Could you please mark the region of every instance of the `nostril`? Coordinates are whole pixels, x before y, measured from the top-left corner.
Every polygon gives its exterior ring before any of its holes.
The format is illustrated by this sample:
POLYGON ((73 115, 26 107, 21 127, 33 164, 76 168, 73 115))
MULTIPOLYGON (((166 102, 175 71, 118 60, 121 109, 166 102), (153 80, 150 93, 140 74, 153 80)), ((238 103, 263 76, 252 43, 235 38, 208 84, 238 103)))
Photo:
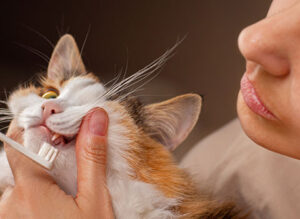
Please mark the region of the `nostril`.
POLYGON ((55 114, 61 113, 62 111, 62 110, 61 106, 57 103, 52 101, 50 101, 45 103, 41 106, 42 112, 43 120, 46 120, 51 116, 55 114))

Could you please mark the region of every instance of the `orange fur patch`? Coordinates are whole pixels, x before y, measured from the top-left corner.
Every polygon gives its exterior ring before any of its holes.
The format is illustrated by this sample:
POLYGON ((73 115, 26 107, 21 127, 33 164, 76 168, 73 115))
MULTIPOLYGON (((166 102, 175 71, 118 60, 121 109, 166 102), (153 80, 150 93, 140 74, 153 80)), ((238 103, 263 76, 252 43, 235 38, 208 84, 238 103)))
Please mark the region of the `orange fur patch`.
POLYGON ((30 85, 26 87, 24 87, 20 86, 18 89, 13 92, 10 98, 14 97, 18 96, 16 97, 26 96, 30 94, 30 93, 34 93, 38 95, 40 95, 41 91, 41 88, 37 87, 34 86, 34 85, 30 85))
POLYGON ((100 81, 97 76, 92 73, 90 73, 80 76, 76 76, 69 78, 71 79, 65 80, 59 80, 55 81, 50 79, 46 77, 42 77, 40 80, 41 85, 46 89, 51 88, 53 88, 57 90, 61 89, 67 85, 72 79, 80 77, 81 78, 90 78, 96 81, 96 82, 100 82, 100 81))
POLYGON ((178 167, 169 151, 165 149, 165 147, 151 138, 140 129, 136 125, 123 106, 115 102, 110 102, 110 107, 128 116, 120 121, 129 131, 128 138, 132 140, 132 144, 129 145, 128 153, 128 157, 125 157, 129 165, 134 171, 134 175, 130 176, 134 179, 154 185, 159 191, 163 193, 166 197, 179 199, 180 203, 177 207, 171 210, 184 216, 181 218, 223 218, 223 216, 230 216, 230 218, 240 218, 237 214, 232 203, 221 204, 212 200, 203 194, 200 195, 190 177, 182 170, 178 167))

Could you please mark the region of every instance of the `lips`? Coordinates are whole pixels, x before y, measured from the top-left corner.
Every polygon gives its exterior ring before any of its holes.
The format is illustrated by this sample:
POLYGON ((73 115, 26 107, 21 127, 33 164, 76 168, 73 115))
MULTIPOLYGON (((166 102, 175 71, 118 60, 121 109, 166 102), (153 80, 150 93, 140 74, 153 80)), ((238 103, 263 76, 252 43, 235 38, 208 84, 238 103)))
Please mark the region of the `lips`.
POLYGON ((275 120, 276 118, 274 114, 268 110, 266 106, 263 103, 258 96, 256 91, 254 87, 246 75, 245 73, 241 81, 241 92, 244 100, 248 107, 255 113, 267 119, 271 120, 275 120))
POLYGON ((46 131, 46 135, 48 136, 49 143, 53 145, 54 146, 62 146, 66 145, 71 142, 71 141, 75 139, 75 135, 73 136, 65 136, 61 134, 52 131, 46 126, 42 125, 41 128, 46 131))
POLYGON ((65 140, 63 136, 57 133, 53 133, 53 135, 51 139, 51 140, 54 146, 55 145, 65 144, 65 140))

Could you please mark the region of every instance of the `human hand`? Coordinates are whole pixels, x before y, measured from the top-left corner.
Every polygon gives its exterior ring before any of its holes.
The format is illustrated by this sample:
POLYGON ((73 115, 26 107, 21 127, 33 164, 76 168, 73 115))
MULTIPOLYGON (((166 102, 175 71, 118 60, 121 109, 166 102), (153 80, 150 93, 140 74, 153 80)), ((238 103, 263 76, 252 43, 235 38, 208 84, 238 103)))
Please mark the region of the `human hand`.
MULTIPOLYGON (((3 195, 0 204, 0 218, 114 218, 111 203, 110 196, 106 184, 106 143, 107 137, 108 117, 106 113, 103 109, 95 109, 86 116, 83 121, 76 141, 76 153, 78 172, 78 192, 75 198, 71 197, 61 190, 48 173, 42 167, 9 146, 4 145, 7 155, 15 180, 15 186, 6 190, 3 195)), ((18 142, 22 142, 23 130, 17 127, 14 120, 10 126, 7 135, 18 142)))

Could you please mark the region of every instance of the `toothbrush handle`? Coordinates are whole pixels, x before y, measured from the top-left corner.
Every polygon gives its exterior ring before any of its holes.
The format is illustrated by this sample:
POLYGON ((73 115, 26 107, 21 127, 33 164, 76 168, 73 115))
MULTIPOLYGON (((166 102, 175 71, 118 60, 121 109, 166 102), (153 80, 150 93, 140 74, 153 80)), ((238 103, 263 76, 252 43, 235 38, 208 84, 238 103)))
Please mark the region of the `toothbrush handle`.
POLYGON ((49 162, 47 162, 40 157, 38 156, 33 152, 26 148, 20 144, 9 138, 7 136, 0 132, 0 140, 8 144, 15 149, 26 156, 39 164, 44 167, 48 169, 50 169, 52 165, 50 167, 49 162))

